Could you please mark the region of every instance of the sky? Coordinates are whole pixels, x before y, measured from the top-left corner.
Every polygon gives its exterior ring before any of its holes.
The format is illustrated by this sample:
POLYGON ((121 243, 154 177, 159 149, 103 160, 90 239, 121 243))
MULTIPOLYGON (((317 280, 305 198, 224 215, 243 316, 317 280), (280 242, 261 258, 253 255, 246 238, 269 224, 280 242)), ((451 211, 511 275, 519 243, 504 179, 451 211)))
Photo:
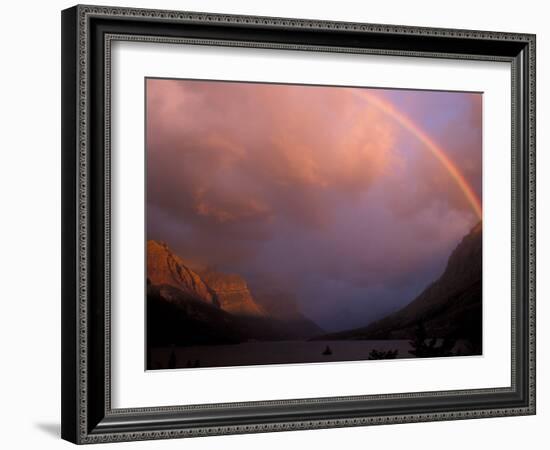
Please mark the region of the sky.
POLYGON ((407 304, 442 273, 451 251, 480 219, 472 202, 472 195, 481 203, 482 149, 482 94, 474 93, 187 80, 146 79, 147 238, 163 241, 179 256, 224 272, 241 274, 251 285, 271 285, 293 296, 302 312, 329 332, 363 326, 407 304), (442 158, 452 163, 454 174, 442 162, 442 158))

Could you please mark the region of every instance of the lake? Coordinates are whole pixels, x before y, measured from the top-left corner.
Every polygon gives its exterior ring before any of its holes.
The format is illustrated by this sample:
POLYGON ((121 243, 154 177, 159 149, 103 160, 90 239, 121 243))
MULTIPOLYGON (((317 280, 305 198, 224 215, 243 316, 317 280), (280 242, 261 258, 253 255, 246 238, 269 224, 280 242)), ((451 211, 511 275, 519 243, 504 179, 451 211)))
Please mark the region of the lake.
POLYGON ((409 358, 413 357, 408 352, 411 348, 408 340, 338 340, 334 341, 259 341, 228 345, 193 346, 156 348, 151 348, 151 369, 202 367, 216 367, 300 363, 312 363, 368 360, 371 351, 398 351, 397 358, 409 358))

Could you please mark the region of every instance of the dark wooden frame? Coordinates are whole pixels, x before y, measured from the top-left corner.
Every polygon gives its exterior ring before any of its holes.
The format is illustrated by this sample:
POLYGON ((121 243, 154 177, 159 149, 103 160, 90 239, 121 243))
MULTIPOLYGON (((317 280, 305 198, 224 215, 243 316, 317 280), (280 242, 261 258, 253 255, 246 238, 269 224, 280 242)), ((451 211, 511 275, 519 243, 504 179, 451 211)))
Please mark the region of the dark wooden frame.
POLYGON ((367 24, 90 6, 76 6, 62 12, 62 438, 77 443, 86 443, 364 425, 535 414, 535 36, 528 34, 425 28, 367 24), (183 42, 201 45, 237 46, 317 51, 505 61, 512 65, 512 212, 512 378, 511 386, 503 388, 307 399, 226 404, 124 409, 112 409, 110 399, 110 166, 110 43, 114 40, 136 40, 160 42, 183 42))

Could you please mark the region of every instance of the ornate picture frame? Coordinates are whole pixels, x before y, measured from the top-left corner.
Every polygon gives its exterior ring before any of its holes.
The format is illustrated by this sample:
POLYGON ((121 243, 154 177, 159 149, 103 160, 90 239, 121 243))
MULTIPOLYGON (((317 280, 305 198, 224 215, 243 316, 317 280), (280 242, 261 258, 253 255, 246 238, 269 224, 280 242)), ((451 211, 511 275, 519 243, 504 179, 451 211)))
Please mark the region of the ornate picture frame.
POLYGON ((77 444, 215 435, 478 418, 535 414, 535 35, 525 34, 263 17, 77 5, 62 12, 62 438, 77 444), (111 208, 110 185, 112 181, 110 104, 111 98, 111 46, 116 41, 250 48, 376 55, 505 62, 511 65, 511 195, 512 295, 510 358, 511 362, 510 385, 476 389, 440 390, 404 393, 269 400, 129 408, 112 408, 112 397, 111 312, 111 208))

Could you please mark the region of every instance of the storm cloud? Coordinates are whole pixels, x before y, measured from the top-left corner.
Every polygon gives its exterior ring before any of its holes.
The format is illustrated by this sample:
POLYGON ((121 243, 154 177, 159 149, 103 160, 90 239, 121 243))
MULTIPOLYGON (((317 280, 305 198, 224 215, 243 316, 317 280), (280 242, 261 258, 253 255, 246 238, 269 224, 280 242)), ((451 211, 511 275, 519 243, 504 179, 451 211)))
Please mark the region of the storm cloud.
MULTIPOLYGON (((459 187, 446 170, 420 142, 387 113, 354 94, 362 88, 352 88, 182 80, 147 79, 147 238, 164 241, 183 257, 230 272, 239 273, 252 282, 268 277, 282 289, 292 293, 305 313, 323 327, 333 330, 364 324, 408 302, 442 271, 452 249, 478 220, 459 187)), ((481 94, 371 89, 372 94, 392 104, 434 139, 458 168, 480 198, 481 194, 481 94)))

